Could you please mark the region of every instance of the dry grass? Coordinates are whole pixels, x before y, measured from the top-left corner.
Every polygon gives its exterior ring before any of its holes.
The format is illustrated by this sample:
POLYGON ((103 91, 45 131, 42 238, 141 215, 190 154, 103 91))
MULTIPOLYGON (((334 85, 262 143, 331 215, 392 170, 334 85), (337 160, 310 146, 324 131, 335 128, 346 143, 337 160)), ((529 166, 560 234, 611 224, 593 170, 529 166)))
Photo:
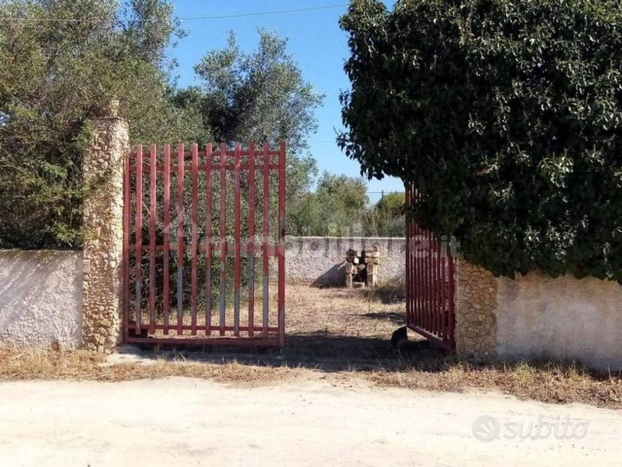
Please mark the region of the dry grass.
POLYGON ((622 377, 618 375, 600 375, 591 373, 578 365, 554 363, 522 363, 511 365, 495 365, 475 366, 469 363, 447 360, 435 371, 425 371, 417 367, 401 370, 370 372, 363 376, 372 383, 385 387, 453 391, 475 390, 480 391, 497 391, 526 400, 530 399, 548 403, 581 403, 603 407, 622 409, 622 377))
POLYGON ((596 375, 577 365, 545 363, 477 366, 447 357, 433 350, 417 350, 416 345, 406 353, 398 354, 390 346, 389 341, 392 331, 403 325, 404 306, 399 287, 384 287, 375 291, 313 288, 301 286, 288 286, 287 307, 287 344, 283 352, 250 350, 236 354, 230 349, 215 349, 205 352, 156 351, 146 354, 145 358, 150 364, 138 363, 106 364, 104 357, 85 352, 17 352, 0 349, 0 381, 32 379, 81 379, 103 381, 150 379, 177 376, 202 378, 224 383, 251 385, 278 384, 290 380, 330 379, 335 382, 368 382, 377 386, 448 391, 495 390, 521 398, 553 403, 579 402, 604 407, 622 409, 622 375, 596 375))
POLYGON ((84 351, 62 352, 29 351, 19 352, 4 349, 0 351, 0 381, 73 379, 112 382, 146 379, 159 379, 169 377, 189 377, 207 379, 218 382, 251 385, 265 384, 292 379, 302 372, 296 372, 285 366, 278 367, 241 364, 235 361, 229 361, 219 364, 197 362, 185 359, 179 355, 174 358, 160 358, 150 364, 138 363, 108 365, 104 356, 84 351))

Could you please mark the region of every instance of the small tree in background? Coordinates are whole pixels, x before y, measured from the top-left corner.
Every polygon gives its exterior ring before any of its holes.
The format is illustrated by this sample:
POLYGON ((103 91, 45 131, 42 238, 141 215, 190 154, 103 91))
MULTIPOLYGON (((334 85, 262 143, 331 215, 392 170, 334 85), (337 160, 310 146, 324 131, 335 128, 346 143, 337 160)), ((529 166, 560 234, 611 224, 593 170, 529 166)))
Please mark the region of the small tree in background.
POLYGON ((466 259, 499 274, 510 275, 541 269, 554 276, 570 272, 579 277, 590 275, 622 281, 622 151, 622 12, 616 0, 540 0, 524 2, 505 0, 400 0, 391 13, 377 0, 355 0, 340 24, 349 34, 350 57, 345 66, 353 88, 341 96, 346 131, 338 139, 348 155, 358 161, 367 177, 395 176, 415 185, 425 199, 412 213, 416 220, 439 234, 456 235, 466 259))
POLYGON ((352 235, 362 235, 362 230, 358 233, 354 232, 356 224, 362 225, 366 217, 368 200, 366 185, 363 179, 344 176, 337 176, 324 172, 318 181, 316 192, 307 194, 296 202, 290 205, 288 217, 292 220, 290 234, 295 235, 331 236, 352 235))
POLYGON ((381 199, 369 210, 366 226, 367 235, 374 236, 401 237, 405 235, 405 194, 396 192, 383 195, 381 199))

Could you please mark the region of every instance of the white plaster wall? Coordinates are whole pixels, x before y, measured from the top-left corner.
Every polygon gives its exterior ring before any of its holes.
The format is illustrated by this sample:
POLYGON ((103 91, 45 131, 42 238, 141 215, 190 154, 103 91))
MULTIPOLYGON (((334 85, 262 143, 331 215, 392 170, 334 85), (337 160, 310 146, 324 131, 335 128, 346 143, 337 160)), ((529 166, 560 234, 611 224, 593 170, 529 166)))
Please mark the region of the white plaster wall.
POLYGON ((622 370, 622 287, 614 282, 588 278, 579 280, 571 276, 553 278, 537 273, 531 273, 515 280, 504 278, 498 278, 496 315, 497 321, 497 351, 499 358, 507 360, 547 358, 566 360, 578 360, 587 366, 599 370, 622 370))
POLYGON ((30 251, 0 250, 0 344, 5 346, 72 349, 81 346, 82 312, 82 252, 72 251, 30 251))
POLYGON ((321 286, 336 286, 345 285, 345 261, 346 253, 350 248, 361 250, 377 246, 380 252, 379 282, 397 280, 403 277, 405 273, 405 254, 406 242, 405 238, 383 238, 369 237, 365 238, 313 237, 286 237, 286 278, 287 282, 305 283, 321 286))

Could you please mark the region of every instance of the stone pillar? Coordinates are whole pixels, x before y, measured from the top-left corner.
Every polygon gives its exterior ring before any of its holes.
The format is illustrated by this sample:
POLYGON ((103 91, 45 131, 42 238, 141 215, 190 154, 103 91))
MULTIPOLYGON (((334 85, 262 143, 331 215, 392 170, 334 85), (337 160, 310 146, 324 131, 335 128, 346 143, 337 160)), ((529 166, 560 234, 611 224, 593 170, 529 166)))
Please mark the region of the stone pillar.
POLYGON ((114 102, 101 113, 106 116, 96 118, 93 122, 92 144, 86 151, 83 162, 83 170, 86 192, 83 209, 84 236, 83 249, 83 344, 86 349, 101 352, 110 352, 119 344, 121 340, 123 228, 123 164, 124 156, 129 148, 128 124, 117 116, 118 103, 114 102))
POLYGON ((457 259, 457 270, 456 321, 455 333, 456 345, 456 353, 459 358, 473 359, 479 361, 488 361, 496 358, 496 327, 497 323, 495 312, 497 301, 497 279, 487 270, 469 263, 461 259, 457 259))

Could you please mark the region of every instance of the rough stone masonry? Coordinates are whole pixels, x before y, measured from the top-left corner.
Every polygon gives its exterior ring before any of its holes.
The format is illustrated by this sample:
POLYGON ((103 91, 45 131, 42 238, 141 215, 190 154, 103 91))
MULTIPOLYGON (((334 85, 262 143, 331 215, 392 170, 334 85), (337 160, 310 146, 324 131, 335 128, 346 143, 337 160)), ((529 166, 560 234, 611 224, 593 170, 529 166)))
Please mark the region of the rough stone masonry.
POLYGON ((101 352, 111 351, 120 343, 121 333, 121 294, 123 242, 123 166, 124 156, 129 148, 128 124, 117 116, 118 103, 113 103, 94 122, 92 145, 86 152, 83 164, 84 178, 87 191, 84 203, 83 290, 83 344, 86 349, 101 352))
POLYGON ((491 360, 496 358, 496 317, 494 311, 496 305, 497 279, 487 270, 469 263, 461 258, 457 260, 457 292, 455 337, 456 341, 456 352, 459 357, 480 360, 491 360))

